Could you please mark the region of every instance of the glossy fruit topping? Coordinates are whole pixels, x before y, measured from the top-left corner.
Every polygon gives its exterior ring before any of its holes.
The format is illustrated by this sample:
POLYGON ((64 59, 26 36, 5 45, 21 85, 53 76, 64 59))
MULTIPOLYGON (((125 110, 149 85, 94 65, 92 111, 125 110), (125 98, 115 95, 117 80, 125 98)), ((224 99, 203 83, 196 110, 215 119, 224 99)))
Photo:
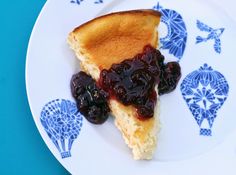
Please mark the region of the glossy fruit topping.
POLYGON ((157 84, 158 86, 159 94, 162 94, 170 92, 175 89, 181 75, 180 70, 180 65, 176 62, 171 62, 164 65, 164 57, 159 51, 148 45, 144 49, 143 53, 137 55, 133 58, 125 60, 118 64, 113 64, 111 68, 108 70, 105 69, 101 71, 99 83, 102 88, 109 93, 111 97, 115 98, 123 104, 126 105, 133 105, 137 110, 139 120, 140 119, 147 119, 152 117, 154 113, 154 108, 156 104, 156 94, 154 89, 157 84))
POLYGON ((179 63, 175 62, 164 63, 164 57, 159 51, 148 45, 144 47, 143 53, 137 55, 133 58, 127 59, 118 64, 113 64, 110 69, 103 69, 100 74, 100 78, 98 82, 98 87, 92 77, 83 72, 73 75, 71 82, 71 89, 73 96, 77 101, 77 105, 81 113, 91 122, 96 124, 100 124, 106 121, 110 110, 108 106, 108 98, 114 98, 125 105, 131 105, 135 107, 137 112, 137 117, 142 120, 148 119, 153 117, 157 99, 157 95, 155 89, 157 86, 159 95, 171 92, 175 89, 181 76, 181 69, 179 63))
POLYGON ((103 90, 97 86, 95 80, 92 79, 92 77, 81 71, 73 76, 71 80, 71 88, 72 94, 75 99, 77 103, 77 106, 80 112, 84 115, 86 119, 92 123, 96 124, 100 124, 104 123, 107 119, 108 118, 108 114, 110 110, 108 106, 107 99, 108 101, 108 93, 107 93, 103 90))

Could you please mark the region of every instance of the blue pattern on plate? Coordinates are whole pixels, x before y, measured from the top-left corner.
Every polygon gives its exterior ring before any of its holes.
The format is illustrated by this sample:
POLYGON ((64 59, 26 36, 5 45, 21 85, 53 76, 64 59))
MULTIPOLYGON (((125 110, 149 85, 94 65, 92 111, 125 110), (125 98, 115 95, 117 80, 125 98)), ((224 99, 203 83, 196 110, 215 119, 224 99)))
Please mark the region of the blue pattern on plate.
MULTIPOLYGON (((69 2, 74 3, 80 5, 82 1, 83 2, 85 0, 72 0, 69 2)), ((103 3, 103 0, 98 0, 94 1, 94 4, 99 4, 103 3)))
POLYGON ((93 3, 98 4, 104 3, 103 2, 103 0, 97 0, 93 3))
POLYGON ((169 53, 173 55, 179 59, 180 60, 183 56, 186 45, 187 39, 187 31, 186 26, 182 17, 179 13, 174 10, 166 9, 159 5, 159 1, 155 7, 154 5, 153 9, 160 11, 162 13, 161 22, 165 23, 168 29, 168 34, 164 38, 160 38, 161 46, 160 48, 169 50, 169 53))
POLYGON ((199 70, 194 71, 186 76, 186 77, 181 84, 181 90, 183 97, 187 104, 196 121, 200 128, 200 135, 211 136, 211 130, 214 121, 217 116, 217 112, 222 106, 226 100, 228 95, 229 90, 229 86, 224 76, 219 72, 214 70, 205 63, 199 70), (203 126, 203 121, 207 121, 209 126, 203 126))
POLYGON ((68 100, 60 99, 56 99, 46 104, 43 108, 41 112, 40 120, 42 125, 47 133, 47 134, 54 144, 60 153, 62 158, 72 157, 71 156, 71 148, 74 141, 78 136, 80 132, 82 126, 82 122, 83 120, 82 116, 78 111, 75 103, 72 102, 68 100))
POLYGON ((218 53, 220 54, 221 52, 221 42, 220 37, 224 31, 226 29, 222 28, 214 29, 205 24, 198 20, 197 21, 197 27, 201 30, 199 31, 203 31, 208 32, 208 33, 207 37, 203 38, 205 37, 197 36, 196 39, 196 44, 203 42, 207 42, 209 40, 214 40, 214 50, 218 53))
POLYGON ((72 0, 69 2, 73 3, 77 3, 76 4, 80 5, 80 3, 84 0, 72 0))

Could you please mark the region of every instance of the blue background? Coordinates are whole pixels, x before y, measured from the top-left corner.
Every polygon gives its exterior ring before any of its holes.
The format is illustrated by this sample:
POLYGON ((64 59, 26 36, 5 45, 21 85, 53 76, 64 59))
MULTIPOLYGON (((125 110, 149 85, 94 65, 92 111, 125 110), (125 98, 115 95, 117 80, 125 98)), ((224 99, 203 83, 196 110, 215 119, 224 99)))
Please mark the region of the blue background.
POLYGON ((53 156, 41 138, 32 118, 27 99, 25 85, 25 67, 26 53, 29 39, 33 26, 38 15, 46 0, 28 0, 12 1, 2 0, 0 3, 0 34, 1 38, 0 51, 1 66, 0 71, 0 115, 1 119, 0 124, 0 175, 12 175, 16 174, 29 175, 64 175, 69 174, 53 156))

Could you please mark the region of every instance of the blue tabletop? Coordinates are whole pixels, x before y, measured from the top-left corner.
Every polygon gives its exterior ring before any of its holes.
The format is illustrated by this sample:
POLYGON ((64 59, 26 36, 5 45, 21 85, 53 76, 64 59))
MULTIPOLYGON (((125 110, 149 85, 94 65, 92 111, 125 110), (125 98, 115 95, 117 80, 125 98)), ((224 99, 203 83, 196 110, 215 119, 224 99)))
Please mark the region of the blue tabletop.
POLYGON ((43 141, 34 123, 28 104, 25 85, 25 64, 27 48, 29 39, 33 26, 38 15, 46 0, 38 0, 32 1, 28 0, 14 1, 6 1, 4 0, 0 2, 1 36, 0 57, 1 61, 0 78, 0 94, 1 99, 0 104, 0 118, 1 116, 0 128, 2 135, 0 143, 0 153, 1 157, 0 162, 0 175, 7 175, 20 174, 25 175, 62 175, 69 174, 53 156, 43 141))

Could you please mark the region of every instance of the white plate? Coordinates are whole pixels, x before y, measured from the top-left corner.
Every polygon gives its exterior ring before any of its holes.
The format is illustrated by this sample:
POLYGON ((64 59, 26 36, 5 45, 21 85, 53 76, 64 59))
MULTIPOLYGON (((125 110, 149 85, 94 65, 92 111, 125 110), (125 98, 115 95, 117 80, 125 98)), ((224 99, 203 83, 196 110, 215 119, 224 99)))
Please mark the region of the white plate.
POLYGON ((73 174, 137 174, 165 174, 176 173, 187 174, 190 170, 195 174, 204 173, 205 168, 209 168, 216 174, 223 172, 236 173, 236 170, 232 164, 236 163, 233 138, 236 120, 233 109, 235 105, 234 98, 236 94, 235 64, 234 52, 236 48, 234 41, 236 34, 234 22, 228 17, 226 13, 211 1, 192 0, 190 4, 189 0, 167 0, 163 1, 151 0, 147 1, 143 0, 72 0, 63 1, 49 0, 44 7, 35 25, 29 44, 26 66, 26 79, 27 91, 30 107, 36 124, 42 137, 53 154, 64 167, 73 174), (135 9, 143 9, 152 8, 160 10, 163 14, 159 29, 161 50, 167 60, 179 61, 182 68, 182 77, 178 86, 174 92, 161 97, 161 119, 162 127, 159 137, 158 147, 153 160, 149 161, 134 161, 118 130, 114 126, 112 117, 104 125, 98 126, 90 124, 77 112, 70 90, 70 80, 72 75, 79 71, 79 63, 66 43, 68 33, 81 24, 99 15, 115 11, 135 9))

